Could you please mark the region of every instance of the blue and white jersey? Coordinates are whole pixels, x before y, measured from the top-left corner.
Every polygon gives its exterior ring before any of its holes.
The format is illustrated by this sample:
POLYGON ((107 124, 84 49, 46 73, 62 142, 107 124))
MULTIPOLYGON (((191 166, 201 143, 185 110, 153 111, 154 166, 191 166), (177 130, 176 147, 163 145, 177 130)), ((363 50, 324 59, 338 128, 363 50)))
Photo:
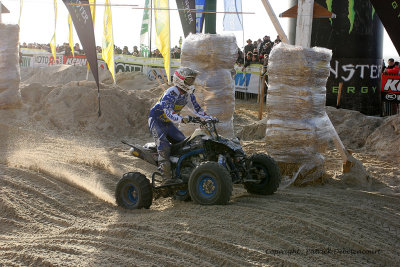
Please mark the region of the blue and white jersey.
POLYGON ((189 100, 189 97, 193 106, 191 109, 192 112, 198 116, 207 118, 207 115, 202 109, 197 102, 194 94, 185 93, 181 93, 179 89, 175 85, 166 90, 158 102, 154 105, 150 111, 150 117, 153 117, 155 119, 159 119, 165 122, 171 122, 179 123, 182 121, 182 117, 179 114, 181 110, 185 107, 189 100))

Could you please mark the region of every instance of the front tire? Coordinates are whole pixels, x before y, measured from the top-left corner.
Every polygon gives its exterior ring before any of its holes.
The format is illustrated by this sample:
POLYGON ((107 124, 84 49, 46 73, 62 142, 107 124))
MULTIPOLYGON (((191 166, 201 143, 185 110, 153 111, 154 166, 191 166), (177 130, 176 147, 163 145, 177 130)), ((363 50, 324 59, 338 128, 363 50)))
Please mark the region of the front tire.
POLYGON ((250 171, 251 179, 255 180, 259 180, 259 182, 248 182, 243 184, 245 188, 249 193, 261 195, 270 195, 274 193, 278 189, 281 178, 280 170, 278 165, 273 158, 265 154, 255 154, 250 158, 251 162, 251 167, 250 171))
POLYGON ((139 209, 144 208, 148 209, 152 203, 153 194, 151 185, 148 179, 143 174, 136 172, 130 172, 123 175, 123 178, 121 178, 116 187, 115 195, 117 204, 122 207, 126 209, 139 209))
POLYGON ((197 167, 192 173, 189 179, 188 185, 190 196, 194 202, 203 205, 223 205, 228 203, 230 199, 232 192, 232 181, 230 176, 227 170, 216 162, 204 162, 197 167))

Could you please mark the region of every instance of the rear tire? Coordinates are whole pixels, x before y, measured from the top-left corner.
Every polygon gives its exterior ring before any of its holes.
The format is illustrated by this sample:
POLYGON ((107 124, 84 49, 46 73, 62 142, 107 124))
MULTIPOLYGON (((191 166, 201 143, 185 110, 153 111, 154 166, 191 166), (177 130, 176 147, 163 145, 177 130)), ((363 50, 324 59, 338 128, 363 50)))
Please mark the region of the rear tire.
POLYGON ((136 172, 130 172, 123 175, 123 176, 117 184, 116 189, 115 195, 117 204, 122 207, 126 209, 139 209, 144 208, 148 209, 152 204, 153 194, 151 185, 148 179, 143 174, 136 172))
POLYGON ((232 181, 230 176, 227 170, 216 162, 204 162, 197 167, 192 173, 190 177, 188 185, 190 196, 194 202, 203 205, 223 205, 228 203, 230 199, 232 192, 232 181))
POLYGON ((281 178, 280 170, 278 165, 273 158, 265 154, 254 154, 250 159, 252 162, 252 166, 250 172, 253 177, 251 179, 258 179, 261 181, 258 183, 249 182, 243 184, 248 193, 263 195, 270 195, 274 193, 278 189, 281 178))

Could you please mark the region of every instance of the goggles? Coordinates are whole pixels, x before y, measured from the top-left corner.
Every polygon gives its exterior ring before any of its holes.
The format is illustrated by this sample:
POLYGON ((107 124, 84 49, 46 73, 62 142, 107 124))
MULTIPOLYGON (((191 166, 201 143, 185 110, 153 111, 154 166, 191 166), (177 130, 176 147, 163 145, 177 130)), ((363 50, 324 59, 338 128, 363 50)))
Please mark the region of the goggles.
POLYGON ((193 85, 194 82, 196 78, 194 77, 186 77, 185 81, 184 79, 185 84, 189 86, 193 85))

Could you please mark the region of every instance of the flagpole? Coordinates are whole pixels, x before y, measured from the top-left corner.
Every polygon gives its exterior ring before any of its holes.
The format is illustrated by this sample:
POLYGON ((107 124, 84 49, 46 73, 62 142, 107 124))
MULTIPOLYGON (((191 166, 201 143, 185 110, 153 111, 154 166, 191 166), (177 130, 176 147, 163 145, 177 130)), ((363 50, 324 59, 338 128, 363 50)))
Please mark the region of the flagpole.
MULTIPOLYGON (((114 81, 114 85, 116 85, 116 79, 117 79, 115 64, 115 51, 114 47, 115 45, 114 40, 114 36, 113 23, 111 23, 112 33, 113 45, 112 49, 113 53, 114 64, 113 69, 114 67, 114 74, 115 76, 114 81)), ((112 10, 111 5, 111 1, 110 4, 110 13, 111 21, 113 21, 112 10)))
POLYGON ((148 57, 150 58, 151 57, 151 53, 152 49, 151 50, 152 39, 151 41, 152 35, 152 28, 153 12, 153 0, 151 0, 150 11, 150 25, 149 29, 150 27, 149 33, 148 33, 150 37, 149 38, 149 53, 148 57))
MULTIPOLYGON (((168 10, 168 19, 169 35, 168 52, 168 74, 169 74, 167 78, 169 84, 171 81, 170 82, 171 67, 171 55, 170 57, 171 51, 170 52, 171 46, 171 35, 170 28, 171 30, 170 23, 170 11, 168 10)), ((168 1, 168 7, 169 9, 169 0, 168 1)))

